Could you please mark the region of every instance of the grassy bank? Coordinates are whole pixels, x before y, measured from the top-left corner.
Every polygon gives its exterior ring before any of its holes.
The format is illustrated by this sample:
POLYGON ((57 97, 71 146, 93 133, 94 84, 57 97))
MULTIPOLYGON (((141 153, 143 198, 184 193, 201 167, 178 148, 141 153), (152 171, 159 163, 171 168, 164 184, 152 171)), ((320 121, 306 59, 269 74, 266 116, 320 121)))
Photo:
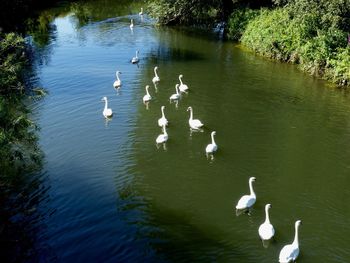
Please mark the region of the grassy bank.
POLYGON ((348 42, 349 23, 348 18, 350 7, 350 1, 311 1, 297 0, 295 1, 290 1, 288 5, 271 9, 249 10, 235 10, 231 15, 229 22, 228 37, 233 40, 237 40, 249 48, 264 56, 286 62, 295 63, 304 71, 316 76, 329 80, 339 86, 350 87, 350 45, 348 42))

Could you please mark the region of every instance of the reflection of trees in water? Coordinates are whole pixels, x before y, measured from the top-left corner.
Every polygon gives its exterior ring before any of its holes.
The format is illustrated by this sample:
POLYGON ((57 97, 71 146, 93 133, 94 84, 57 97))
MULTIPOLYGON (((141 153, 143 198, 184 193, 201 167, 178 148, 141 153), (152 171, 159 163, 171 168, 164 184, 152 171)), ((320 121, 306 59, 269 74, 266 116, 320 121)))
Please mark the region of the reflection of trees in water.
POLYGON ((49 212, 42 212, 39 206, 42 207, 43 201, 47 199, 47 187, 44 182, 46 178, 38 173, 42 167, 43 155, 37 143, 37 138, 34 125, 28 118, 29 113, 21 98, 7 98, 5 101, 2 96, 0 101, 1 109, 0 121, 1 127, 0 154, 1 154, 0 167, 0 250, 2 261, 7 262, 20 262, 27 258, 37 258, 35 246, 39 234, 42 229, 42 220, 49 212))

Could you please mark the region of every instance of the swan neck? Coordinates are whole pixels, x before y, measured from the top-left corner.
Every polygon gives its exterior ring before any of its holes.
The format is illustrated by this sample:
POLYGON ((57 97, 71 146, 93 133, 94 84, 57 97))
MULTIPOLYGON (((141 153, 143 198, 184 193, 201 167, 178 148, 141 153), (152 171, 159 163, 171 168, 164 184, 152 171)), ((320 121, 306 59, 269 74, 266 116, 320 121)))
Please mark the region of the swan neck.
POLYGON ((193 118, 193 111, 194 110, 190 109, 190 120, 194 119, 193 118))
POLYGON ((254 191, 253 188, 252 181, 249 181, 250 195, 252 196, 256 196, 254 191))
POLYGON ((214 133, 211 134, 212 144, 216 145, 214 138, 214 133))
POLYGON ((295 225, 295 235, 293 243, 294 246, 299 246, 298 237, 298 231, 299 225, 295 225))
POLYGON ((182 76, 179 76, 179 80, 181 84, 182 85, 183 85, 182 78, 182 76))
POLYGON ((150 95, 148 89, 148 87, 146 87, 146 94, 149 96, 150 95))
POLYGON ((108 106, 108 102, 106 98, 105 101, 105 105, 104 109, 107 110, 108 106))
POLYGON ((269 208, 267 207, 266 206, 265 211, 266 216, 265 223, 269 223, 270 224, 269 212, 269 208))
POLYGON ((157 73, 157 69, 155 67, 154 69, 155 77, 158 77, 157 73))
POLYGON ((165 109, 161 108, 162 116, 162 118, 165 118, 164 110, 165 109))
POLYGON ((176 94, 179 95, 179 91, 177 86, 175 87, 176 91, 176 94))
POLYGON ((118 81, 120 81, 119 76, 119 72, 117 72, 116 76, 118 81))

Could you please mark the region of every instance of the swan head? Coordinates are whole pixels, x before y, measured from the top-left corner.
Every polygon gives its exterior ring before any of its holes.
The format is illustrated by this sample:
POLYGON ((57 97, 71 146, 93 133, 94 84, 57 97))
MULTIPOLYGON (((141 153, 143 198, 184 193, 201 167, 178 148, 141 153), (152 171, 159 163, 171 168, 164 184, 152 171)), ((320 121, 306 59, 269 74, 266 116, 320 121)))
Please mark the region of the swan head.
POLYGON ((181 74, 180 73, 179 78, 182 78, 184 76, 181 74))
POLYGON ((107 99, 107 97, 105 96, 100 100, 102 101, 106 101, 107 99))
POLYGON ((145 88, 147 91, 149 89, 149 85, 146 85, 145 88))
POLYGON ((271 204, 266 204, 265 207, 266 209, 270 209, 272 207, 271 204))
POLYGON ((164 110, 165 108, 165 106, 161 106, 161 110, 164 110))
POLYGON ((250 177, 249 182, 252 183, 250 182, 255 182, 256 180, 256 178, 254 177, 250 177))
POLYGON ((154 70, 158 70, 158 67, 156 66, 155 65, 154 70))
MULTIPOLYGON (((190 105, 187 109, 187 111, 192 111, 192 107, 190 105)), ((177 83, 177 85, 178 85, 178 84, 177 83)))
POLYGON ((302 223, 302 221, 301 220, 297 220, 295 223, 295 227, 297 227, 301 225, 302 223))
POLYGON ((216 135, 216 131, 212 131, 211 134, 212 136, 216 135))
POLYGON ((120 71, 116 71, 116 75, 118 75, 122 73, 120 71))

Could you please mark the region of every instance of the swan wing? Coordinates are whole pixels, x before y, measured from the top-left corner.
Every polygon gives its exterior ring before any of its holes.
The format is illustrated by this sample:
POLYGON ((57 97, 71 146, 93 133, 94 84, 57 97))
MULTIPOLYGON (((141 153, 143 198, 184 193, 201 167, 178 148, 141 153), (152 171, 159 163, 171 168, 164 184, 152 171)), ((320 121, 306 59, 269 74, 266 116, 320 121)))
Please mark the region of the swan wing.
POLYGON ((299 248, 295 246, 292 245, 294 244, 291 244, 284 246, 281 251, 279 255, 279 262, 282 263, 286 263, 290 262, 295 261, 299 254, 299 248))
POLYGON ((152 82, 155 83, 159 82, 160 80, 160 78, 155 76, 154 78, 153 76, 152 82))
POLYGON ((206 148, 206 152, 208 153, 212 153, 216 151, 217 149, 217 145, 213 144, 208 144, 206 148))
POLYGON ((268 240, 272 238, 274 235, 275 231, 272 225, 273 224, 266 223, 262 223, 264 224, 260 225, 259 230, 258 230, 260 238, 264 240, 268 240))
POLYGON ((255 197, 249 195, 246 195, 242 196, 240 200, 238 202, 236 206, 236 209, 245 209, 250 207, 255 203, 256 199, 255 197))
POLYGON ((158 121, 158 124, 161 128, 163 125, 167 126, 168 124, 168 123, 167 119, 162 117, 162 119, 161 117, 158 121))
POLYGON ((192 126, 198 128, 202 127, 204 125, 200 120, 196 119, 195 119, 191 121, 190 124, 192 126))
POLYGON ((111 109, 109 108, 105 110, 104 109, 103 114, 105 117, 109 117, 113 115, 113 113, 111 109))
POLYGON ((157 137, 156 142, 156 143, 160 144, 158 143, 163 143, 167 141, 168 140, 168 136, 164 134, 161 134, 157 137))
POLYGON ((144 94, 143 100, 144 102, 149 101, 151 100, 151 96, 146 94, 145 96, 144 94))

